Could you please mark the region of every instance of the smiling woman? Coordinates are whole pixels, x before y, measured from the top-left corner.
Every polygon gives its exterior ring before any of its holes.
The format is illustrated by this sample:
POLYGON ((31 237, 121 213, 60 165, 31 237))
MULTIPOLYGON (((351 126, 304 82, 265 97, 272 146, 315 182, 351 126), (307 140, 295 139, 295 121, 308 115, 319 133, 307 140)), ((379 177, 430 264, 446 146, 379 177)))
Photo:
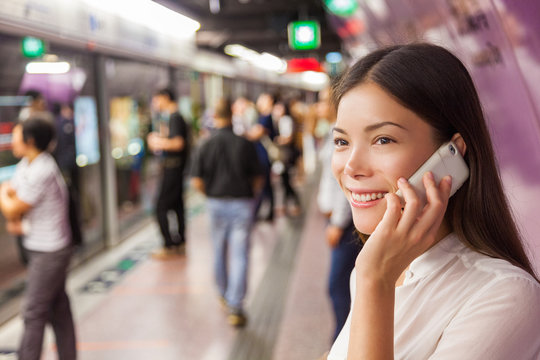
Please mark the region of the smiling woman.
POLYGON ((480 359, 537 358, 540 354, 540 340, 537 335, 540 328, 540 287, 523 248, 503 192, 490 140, 476 91, 467 70, 456 57, 442 47, 426 44, 413 44, 386 48, 373 52, 355 64, 334 87, 333 92, 337 115, 334 137, 335 149, 332 161, 334 175, 350 202, 356 230, 370 236, 357 259, 352 278, 353 307, 346 324, 333 346, 327 359, 480 359), (452 140, 470 168, 470 177, 450 199, 451 173, 436 182, 431 171, 423 175, 428 204, 423 204, 407 179, 445 142, 452 140), (401 190, 405 203, 403 207, 396 193, 401 190))
POLYGON ((430 125, 413 112, 404 107, 391 98, 392 97, 374 83, 366 83, 352 89, 343 96, 339 107, 337 124, 334 130, 336 147, 333 160, 333 171, 353 207, 353 216, 356 227, 361 233, 371 234, 385 210, 383 194, 397 191, 397 179, 401 176, 409 177, 438 147, 430 125), (374 193, 378 201, 372 200, 374 193), (360 212, 355 209, 366 209, 360 212))

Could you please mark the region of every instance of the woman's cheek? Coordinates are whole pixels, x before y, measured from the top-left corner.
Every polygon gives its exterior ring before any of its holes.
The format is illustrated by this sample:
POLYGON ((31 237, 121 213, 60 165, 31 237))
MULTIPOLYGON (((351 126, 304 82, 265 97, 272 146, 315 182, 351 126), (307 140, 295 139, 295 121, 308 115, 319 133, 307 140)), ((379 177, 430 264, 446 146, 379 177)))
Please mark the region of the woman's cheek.
POLYGON ((340 152, 335 150, 333 153, 331 162, 331 166, 332 172, 337 181, 340 182, 340 178, 343 172, 344 167, 346 162, 346 158, 342 151, 340 152))

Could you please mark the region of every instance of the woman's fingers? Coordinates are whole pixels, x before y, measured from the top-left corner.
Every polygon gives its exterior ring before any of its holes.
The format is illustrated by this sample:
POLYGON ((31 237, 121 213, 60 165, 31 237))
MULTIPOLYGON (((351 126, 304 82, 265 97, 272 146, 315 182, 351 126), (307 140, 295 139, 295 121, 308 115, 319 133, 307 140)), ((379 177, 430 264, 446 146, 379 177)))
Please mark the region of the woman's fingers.
POLYGON ((427 204, 421 217, 418 222, 418 228, 420 229, 426 234, 430 231, 434 236, 438 229, 446 211, 450 194, 452 181, 451 176, 446 176, 441 181, 438 187, 434 180, 424 176, 424 185, 426 188, 427 204))
POLYGON ((384 214, 382 219, 376 227, 379 228, 394 231, 400 218, 401 214, 401 203, 398 196, 393 193, 386 193, 385 197, 387 204, 387 208, 384 214))
POLYGON ((405 201, 405 204, 401 218, 398 225, 400 229, 403 233, 407 233, 417 220, 418 216, 422 213, 422 210, 424 205, 418 196, 416 192, 410 183, 403 177, 398 180, 398 186, 402 193, 405 201))

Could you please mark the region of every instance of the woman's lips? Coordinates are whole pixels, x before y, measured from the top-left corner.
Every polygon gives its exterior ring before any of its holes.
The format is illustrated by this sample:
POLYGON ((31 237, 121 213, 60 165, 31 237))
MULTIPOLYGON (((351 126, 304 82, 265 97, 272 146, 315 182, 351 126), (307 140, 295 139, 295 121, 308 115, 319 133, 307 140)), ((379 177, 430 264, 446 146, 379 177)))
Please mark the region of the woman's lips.
POLYGON ((374 206, 380 202, 384 197, 387 192, 383 191, 363 191, 361 192, 351 191, 351 204, 355 207, 364 208, 374 206))

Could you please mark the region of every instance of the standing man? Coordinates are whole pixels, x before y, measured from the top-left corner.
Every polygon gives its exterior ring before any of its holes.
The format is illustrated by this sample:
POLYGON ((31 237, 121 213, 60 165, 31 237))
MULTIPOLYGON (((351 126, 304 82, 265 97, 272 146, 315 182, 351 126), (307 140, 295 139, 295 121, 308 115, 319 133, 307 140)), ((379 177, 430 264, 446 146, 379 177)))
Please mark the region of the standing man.
POLYGON ((170 89, 163 89, 156 93, 152 100, 152 105, 157 113, 157 117, 153 131, 147 136, 148 147, 152 152, 161 156, 162 164, 162 180, 156 206, 156 216, 163 238, 163 248, 153 254, 153 258, 166 259, 177 254, 184 254, 186 241, 185 232, 185 220, 183 196, 183 178, 185 165, 187 160, 189 145, 189 133, 188 127, 179 112, 174 92, 170 89), (173 236, 170 232, 167 214, 171 210, 175 212, 178 224, 178 233, 173 236))
POLYGON ((49 322, 54 330, 59 359, 76 360, 76 345, 75 332, 69 298, 65 290, 67 271, 73 250, 68 215, 68 193, 66 185, 55 161, 47 150, 54 136, 54 126, 40 114, 33 114, 23 122, 14 127, 12 137, 12 148, 14 156, 21 159, 10 182, 5 182, 0 185, 0 209, 7 220, 7 231, 15 235, 23 236, 23 247, 28 256, 28 268, 23 310, 24 330, 18 353, 18 360, 40 360, 45 327, 49 322))
POLYGON ((260 208, 264 199, 268 199, 270 210, 263 220, 273 221, 274 217, 274 196, 271 181, 271 162, 267 147, 263 144, 271 145, 277 134, 273 124, 272 111, 276 98, 268 93, 262 93, 257 100, 256 106, 260 115, 258 121, 247 133, 247 138, 255 143, 257 153, 260 163, 263 168, 265 177, 263 190, 257 197, 255 201, 254 216, 256 220, 260 208))
POLYGON ((215 258, 214 263, 215 276, 222 303, 227 304, 229 324, 237 327, 244 326, 247 320, 243 310, 243 300, 246 293, 250 233, 253 219, 252 214, 254 196, 261 189, 263 179, 254 145, 248 140, 234 134, 231 121, 232 115, 230 102, 222 99, 218 103, 214 116, 215 133, 201 146, 193 163, 192 176, 192 184, 198 190, 206 194, 208 198, 207 203, 210 217, 215 258))

